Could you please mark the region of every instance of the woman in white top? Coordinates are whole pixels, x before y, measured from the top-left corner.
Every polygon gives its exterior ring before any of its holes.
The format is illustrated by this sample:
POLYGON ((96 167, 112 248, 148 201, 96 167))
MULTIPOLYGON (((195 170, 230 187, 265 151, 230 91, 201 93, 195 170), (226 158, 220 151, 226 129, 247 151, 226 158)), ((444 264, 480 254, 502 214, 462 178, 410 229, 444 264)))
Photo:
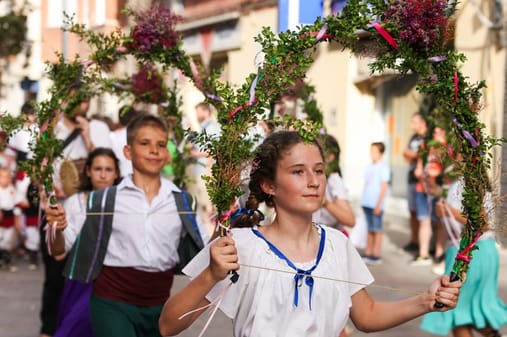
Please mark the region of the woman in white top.
POLYGON ((427 292, 401 301, 385 303, 375 302, 364 288, 374 280, 355 249, 342 233, 335 229, 313 223, 312 214, 321 206, 326 184, 324 156, 319 145, 315 142, 309 144, 295 131, 280 131, 272 134, 266 138, 256 155, 250 177, 250 197, 243 215, 236 221, 241 226, 252 224, 253 228, 233 228, 229 235, 216 239, 188 264, 184 272, 192 277, 192 281, 165 303, 159 322, 161 336, 175 335, 192 324, 203 311, 190 312, 222 297, 219 306, 224 313, 233 320, 234 337, 251 336, 338 336, 350 316, 357 328, 364 331, 373 331, 386 329, 433 310, 435 301, 443 302, 446 310, 455 306, 461 283, 450 283, 447 275, 435 280, 427 292), (260 227, 256 225, 260 217, 257 208, 259 202, 266 202, 267 206, 275 207, 277 216, 271 225, 260 227), (239 279, 234 283, 226 278, 231 270, 239 270, 239 279))
POLYGON ((353 227, 355 224, 355 216, 349 201, 350 197, 347 189, 343 180, 339 163, 340 149, 338 142, 333 135, 325 134, 322 141, 324 151, 326 155, 326 171, 327 183, 321 209, 314 213, 314 222, 333 227, 338 229, 348 236, 348 231, 343 227, 353 227))

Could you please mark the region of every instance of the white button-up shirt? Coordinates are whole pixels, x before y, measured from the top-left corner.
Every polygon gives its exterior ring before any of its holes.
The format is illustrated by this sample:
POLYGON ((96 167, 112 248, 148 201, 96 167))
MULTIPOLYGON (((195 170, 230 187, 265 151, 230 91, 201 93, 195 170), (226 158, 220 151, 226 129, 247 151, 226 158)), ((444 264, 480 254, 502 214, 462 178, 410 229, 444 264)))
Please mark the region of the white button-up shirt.
MULTIPOLYGON (((131 267, 146 271, 161 271, 173 268, 179 261, 177 250, 179 242, 182 223, 177 209, 173 192, 181 190, 169 180, 161 178, 161 187, 156 197, 149 203, 143 190, 136 186, 129 175, 117 186, 117 190, 111 234, 104 262, 105 266, 124 267, 131 267)), ((81 215, 72 220, 72 216, 67 216, 68 226, 64 232, 67 250, 70 249, 83 225, 83 216, 81 215)), ((206 236, 206 232, 202 223, 196 216, 201 235, 206 236)), ((202 240, 206 242, 206 237, 202 240)))

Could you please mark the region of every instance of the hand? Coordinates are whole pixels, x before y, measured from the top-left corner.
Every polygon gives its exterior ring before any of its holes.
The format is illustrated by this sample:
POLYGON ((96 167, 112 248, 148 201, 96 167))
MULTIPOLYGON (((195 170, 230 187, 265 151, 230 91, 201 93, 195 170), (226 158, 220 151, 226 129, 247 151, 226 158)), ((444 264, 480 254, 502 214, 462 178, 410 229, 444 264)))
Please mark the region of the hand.
POLYGON ((94 149, 94 145, 91 139, 90 134, 89 126, 89 122, 85 117, 81 116, 77 116, 76 119, 77 127, 81 129, 81 135, 89 152, 93 150, 94 149))
POLYGON ((421 179, 423 175, 423 167, 421 165, 417 165, 415 169, 414 170, 414 176, 419 179, 421 179))
POLYGON ((430 311, 446 311, 455 307, 456 307, 461 287, 463 282, 459 281, 450 282, 449 275, 443 275, 443 276, 435 280, 431 285, 428 291, 433 298, 430 302, 430 311), (436 308, 435 305, 436 301, 444 305, 442 308, 436 308))
POLYGON ((441 199, 435 203, 435 212, 437 216, 437 217, 441 218, 449 215, 446 209, 445 204, 445 200, 441 199))
POLYGON ((61 204, 58 204, 54 207, 47 207, 45 213, 46 211, 46 219, 48 224, 52 225, 56 225, 56 229, 62 231, 67 227, 67 222, 65 214, 65 210, 61 204))
POLYGON ((76 116, 75 118, 77 127, 81 129, 81 133, 84 137, 88 137, 89 133, 89 123, 87 119, 85 117, 81 116, 76 116))
POLYGON ((210 247, 210 269, 213 277, 217 282, 223 279, 228 275, 231 270, 235 270, 239 269, 238 259, 237 252, 234 241, 230 235, 230 234, 216 240, 210 247))

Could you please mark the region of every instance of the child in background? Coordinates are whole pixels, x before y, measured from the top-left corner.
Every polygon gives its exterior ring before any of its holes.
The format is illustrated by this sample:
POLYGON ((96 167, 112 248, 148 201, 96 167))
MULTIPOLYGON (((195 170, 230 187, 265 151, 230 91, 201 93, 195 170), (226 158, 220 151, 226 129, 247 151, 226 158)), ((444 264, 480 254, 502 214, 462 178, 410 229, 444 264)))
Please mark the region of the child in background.
POLYGON ((317 142, 308 143, 296 131, 277 131, 267 137, 256 153, 250 175, 248 209, 237 221, 229 234, 215 240, 201 251, 182 271, 193 279, 179 292, 166 301, 159 320, 161 336, 175 335, 187 328, 203 313, 201 309, 213 302, 233 321, 233 336, 275 336, 279 337, 338 336, 345 326, 349 316, 358 329, 369 332, 387 329, 433 310, 446 310, 455 306, 461 282, 449 283, 449 276, 438 277, 424 294, 394 302, 375 302, 364 288, 374 279, 350 241, 338 230, 311 222, 313 213, 321 207, 326 185, 324 153, 317 142), (258 226, 261 217, 257 209, 261 202, 276 209, 276 217, 271 225, 258 226), (239 279, 234 283, 227 278, 231 270, 239 270, 239 279), (435 309, 435 300, 444 303, 446 308, 435 309))
POLYGON ((383 222, 382 218, 383 216, 384 205, 390 179, 390 169, 386 163, 382 160, 385 149, 385 145, 381 142, 375 142, 371 144, 370 152, 372 163, 367 166, 365 173, 365 183, 361 203, 364 212, 368 227, 367 242, 367 246, 364 253, 364 259, 367 264, 382 264, 380 256, 382 240, 383 222))
POLYGON ((17 233, 19 225, 19 217, 21 213, 20 209, 16 207, 17 201, 17 195, 15 187, 13 183, 13 179, 10 168, 0 167, 0 208, 1 212, 0 217, 0 265, 13 272, 17 271, 17 267, 14 266, 12 262, 12 253, 17 242, 17 233))
POLYGON ((29 262, 29 269, 34 270, 38 268, 38 252, 40 248, 39 219, 40 221, 39 206, 40 202, 39 197, 39 189, 33 184, 31 180, 24 171, 18 171, 17 175, 16 186, 20 201, 18 204, 22 210, 23 220, 19 222, 23 223, 23 229, 20 234, 23 238, 21 240, 28 256, 29 262))

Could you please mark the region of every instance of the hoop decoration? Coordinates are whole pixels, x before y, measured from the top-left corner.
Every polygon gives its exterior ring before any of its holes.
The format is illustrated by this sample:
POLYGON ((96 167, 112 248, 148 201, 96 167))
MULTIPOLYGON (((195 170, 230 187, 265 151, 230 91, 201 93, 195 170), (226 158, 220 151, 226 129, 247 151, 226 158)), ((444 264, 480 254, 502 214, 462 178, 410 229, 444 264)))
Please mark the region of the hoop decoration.
MULTIPOLYGON (((245 137, 281 97, 293 96, 298 83, 304 83, 306 72, 315 60, 315 53, 317 43, 334 43, 359 55, 373 55, 374 59, 369 66, 372 73, 381 73, 389 68, 402 75, 417 74, 420 80, 416 88, 424 97, 431 97, 437 108, 430 112, 431 117, 447 121, 447 134, 457 140, 451 145, 452 152, 464 158, 461 164, 465 188, 463 208, 468 220, 460 242, 461 258, 455 261, 453 271, 463 281, 476 241, 486 227, 486 221, 480 213, 489 177, 487 172, 491 164, 489 151, 504 141, 484 134, 485 127, 478 117, 483 89, 487 86, 482 82, 470 84, 459 69, 466 56, 447 47, 450 35, 449 18, 454 14, 456 3, 443 0, 403 0, 379 1, 349 0, 340 15, 335 15, 319 18, 312 24, 276 34, 265 26, 255 40, 261 47, 264 62, 258 62, 255 71, 247 76, 243 84, 237 86, 220 80, 220 70, 212 69, 203 72, 185 52, 175 26, 181 19, 164 6, 158 5, 143 11, 125 10, 126 15, 133 16, 135 22, 128 33, 119 29, 108 34, 93 32, 83 25, 68 22, 67 29, 78 36, 91 47, 90 62, 79 60, 67 61, 61 56, 49 75, 53 81, 48 100, 39 103, 37 110, 39 121, 46 128, 36 145, 33 167, 41 181, 50 189, 52 161, 61 153, 61 143, 54 136, 53 125, 58 111, 68 113, 74 105, 93 96, 106 93, 114 95, 132 104, 140 102, 154 104, 167 110, 171 108, 168 85, 164 81, 170 71, 179 70, 179 74, 188 78, 217 110, 217 119, 221 126, 221 136, 194 133, 187 137, 210 154, 214 161, 210 176, 204 177, 208 194, 219 215, 225 214, 242 194, 240 173, 250 166, 257 138, 245 137), (132 57, 145 76, 114 78, 109 74, 113 63, 132 57), (79 92, 70 99, 66 97, 69 87, 77 81, 82 84, 79 92), (63 108, 61 102, 66 100, 67 104, 63 108), (41 171, 44 158, 47 163, 41 171)), ((307 140, 313 140, 318 134, 321 126, 288 117, 292 126, 307 140)), ((229 228, 231 219, 218 216, 221 228, 229 228)))

